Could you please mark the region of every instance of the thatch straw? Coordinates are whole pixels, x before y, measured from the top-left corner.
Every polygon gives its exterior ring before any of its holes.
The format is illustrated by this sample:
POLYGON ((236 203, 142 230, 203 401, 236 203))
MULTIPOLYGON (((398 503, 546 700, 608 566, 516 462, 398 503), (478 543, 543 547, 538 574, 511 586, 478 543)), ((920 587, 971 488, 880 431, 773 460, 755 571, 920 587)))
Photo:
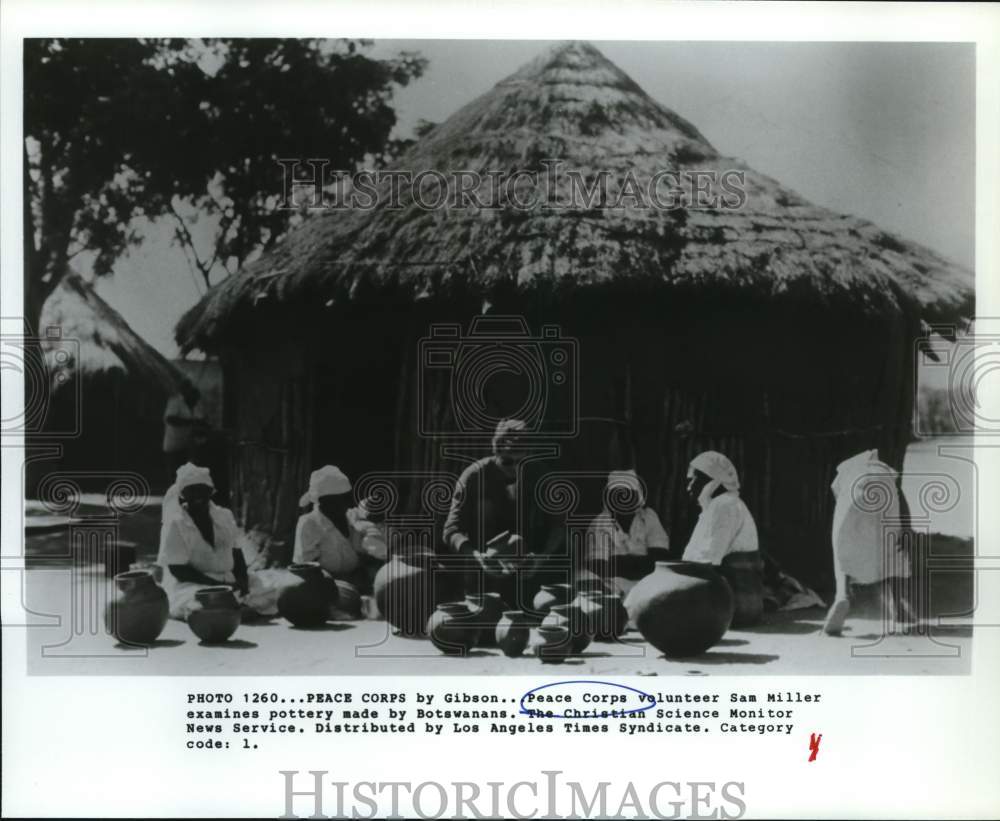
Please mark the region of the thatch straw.
POLYGON ((402 209, 326 211, 307 220, 269 253, 213 288, 177 325, 176 336, 183 349, 217 349, 233 318, 281 303, 405 299, 445 298, 457 292, 490 296, 497 288, 554 292, 604 285, 662 289, 719 288, 771 298, 791 293, 852 302, 867 310, 884 310, 902 297, 916 299, 928 321, 954 321, 972 313, 974 274, 919 245, 884 232, 870 222, 817 207, 739 161, 720 156, 695 127, 655 101, 589 43, 567 43, 544 53, 426 134, 396 165, 398 169, 439 171, 540 169, 540 160, 551 157, 586 175, 606 168, 614 181, 630 172, 643 184, 662 170, 745 170, 748 199, 742 210, 664 210, 629 207, 575 211, 422 210, 404 196, 402 209))
POLYGON ((75 273, 67 273, 46 301, 41 314, 41 347, 54 390, 70 381, 64 377, 90 378, 117 371, 138 381, 146 389, 169 395, 179 390, 185 379, 184 375, 131 328, 123 317, 102 299, 88 283, 75 273), (58 339, 50 339, 45 331, 55 327, 61 332, 58 339))

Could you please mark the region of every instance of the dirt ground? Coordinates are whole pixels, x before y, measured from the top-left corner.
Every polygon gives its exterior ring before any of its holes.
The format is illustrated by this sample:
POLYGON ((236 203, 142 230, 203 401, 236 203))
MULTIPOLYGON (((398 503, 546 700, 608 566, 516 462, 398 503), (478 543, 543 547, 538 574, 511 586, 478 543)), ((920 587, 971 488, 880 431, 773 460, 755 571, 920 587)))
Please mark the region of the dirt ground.
MULTIPOLYGON (((230 641, 222 645, 204 646, 183 622, 170 621, 156 643, 148 649, 122 647, 103 629, 103 606, 115 593, 100 564, 89 562, 71 569, 67 523, 44 519, 30 511, 23 598, 34 625, 27 628, 28 672, 41 675, 436 675, 537 675, 543 667, 535 658, 506 659, 498 650, 478 649, 465 658, 444 657, 427 641, 397 637, 383 621, 331 622, 316 630, 295 629, 282 619, 242 625, 230 641)), ((962 625, 934 626, 923 624, 889 635, 870 605, 849 621, 842 637, 833 639, 822 632, 823 608, 767 614, 763 623, 750 629, 730 630, 719 644, 697 658, 668 661, 633 630, 617 643, 592 643, 580 657, 544 667, 546 675, 818 675, 967 674, 970 670, 971 628, 962 625)), ((119 522, 119 542, 135 547, 138 560, 150 561, 155 557, 160 509, 151 506, 119 522)), ((960 612, 953 602, 970 598, 965 580, 956 575, 949 587, 932 590, 933 612, 960 612)), ((956 554, 969 552, 964 540, 950 540, 944 545, 956 554)), ((100 507, 81 507, 82 516, 100 507)))

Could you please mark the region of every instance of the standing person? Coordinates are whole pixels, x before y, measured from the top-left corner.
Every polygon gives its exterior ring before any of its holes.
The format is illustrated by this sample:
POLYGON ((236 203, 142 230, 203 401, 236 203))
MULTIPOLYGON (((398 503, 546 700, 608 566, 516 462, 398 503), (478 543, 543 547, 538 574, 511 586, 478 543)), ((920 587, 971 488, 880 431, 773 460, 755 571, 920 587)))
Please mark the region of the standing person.
POLYGON ((884 581, 891 592, 894 602, 904 619, 912 620, 903 580, 911 576, 909 555, 902 549, 900 511, 896 471, 879 459, 877 450, 873 449, 859 453, 839 464, 831 488, 836 498, 832 529, 836 594, 823 627, 827 635, 840 635, 850 609, 849 583, 870 584, 884 581))
POLYGON ((283 585, 296 581, 296 577, 282 570, 249 570, 243 551, 244 537, 230 511, 212 502, 214 486, 209 469, 186 463, 177 469, 174 483, 164 496, 161 535, 157 562, 163 569, 163 586, 167 594, 171 617, 184 620, 198 605, 194 595, 205 586, 230 585, 246 609, 261 615, 277 614, 277 597, 283 585))
POLYGON ((521 559, 523 522, 518 520, 519 464, 526 454, 522 438, 527 425, 519 419, 504 419, 498 423, 492 441, 492 454, 474 462, 463 471, 456 484, 449 513, 444 526, 443 536, 446 547, 453 553, 469 559, 474 565, 464 578, 465 593, 476 593, 485 590, 500 593, 508 604, 516 605, 516 587, 514 569, 521 559))
POLYGON ((204 440, 208 426, 200 407, 200 393, 190 381, 185 380, 179 391, 167 400, 163 416, 164 430, 162 445, 168 475, 172 480, 178 468, 195 458, 196 449, 204 440))
POLYGON ((655 511, 646 505, 642 484, 634 470, 611 472, 608 477, 603 511, 589 524, 585 537, 585 570, 576 574, 577 581, 595 574, 608 587, 626 596, 639 580, 652 571, 657 553, 665 559, 669 546, 668 537, 655 511))
POLYGON ((387 558, 387 547, 379 526, 368 520, 365 509, 353 507, 352 485, 347 476, 335 466, 327 465, 312 472, 308 490, 301 500, 302 505, 311 504, 313 509, 299 517, 296 529, 294 551, 294 562, 317 562, 331 577, 349 582, 363 592, 370 592, 374 575, 387 558))
POLYGON ((734 589, 735 611, 732 624, 738 627, 750 626, 759 620, 763 612, 764 591, 757 529, 752 515, 739 495, 740 484, 736 468, 724 454, 708 450, 695 457, 689 465, 687 491, 702 509, 683 556, 684 560, 716 566, 734 589))

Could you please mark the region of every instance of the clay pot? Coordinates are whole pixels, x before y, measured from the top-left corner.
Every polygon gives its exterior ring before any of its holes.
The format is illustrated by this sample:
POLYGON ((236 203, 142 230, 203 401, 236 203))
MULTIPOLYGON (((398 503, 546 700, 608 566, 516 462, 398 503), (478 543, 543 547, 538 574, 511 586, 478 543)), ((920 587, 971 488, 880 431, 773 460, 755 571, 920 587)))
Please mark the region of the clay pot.
POLYGON ((596 593, 598 594, 614 592, 604 581, 601 577, 594 573, 589 571, 580 571, 573 585, 573 587, 577 594, 587 594, 596 593))
POLYGON ((308 628, 321 626, 328 620, 330 608, 337 602, 337 589, 324 574, 319 565, 315 563, 303 563, 289 565, 288 571, 298 577, 299 581, 288 584, 281 590, 277 602, 278 612, 294 626, 308 628))
POLYGON ((550 609, 549 613, 542 622, 542 626, 554 626, 553 617, 563 617, 564 626, 568 628, 570 636, 570 652, 574 654, 580 654, 590 643, 594 634, 588 629, 587 618, 579 606, 574 603, 563 605, 553 605, 550 609))
POLYGON ((435 647, 447 654, 464 656, 477 644, 480 631, 478 625, 477 614, 468 607, 467 602, 441 603, 427 621, 426 631, 435 647))
POLYGON ((362 616, 362 598, 360 593, 356 587, 349 582, 338 579, 333 579, 338 591, 337 599, 334 609, 353 619, 360 619, 362 616))
POLYGON ((584 616, 586 629, 592 638, 596 638, 601 630, 603 614, 603 606, 600 599, 601 594, 595 591, 584 590, 579 592, 572 603, 578 607, 584 616))
POLYGON ((507 657, 517 657, 522 655, 528 643, 530 635, 530 621, 525 613, 520 610, 505 610, 496 626, 494 633, 495 643, 507 657))
POLYGON ((734 596, 734 613, 731 626, 735 628, 746 627, 756 624, 762 618, 764 592, 762 574, 762 562, 758 551, 730 553, 723 560, 719 570, 732 589, 734 596))
POLYGON ((480 631, 479 638, 479 646, 490 647, 496 646, 495 631, 497 625, 504 613, 506 606, 499 593, 490 592, 483 594, 470 594, 466 596, 465 600, 470 610, 475 614, 476 624, 480 631))
POLYGON ((656 563, 654 571, 635 585, 626 601, 626 607, 631 618, 646 640, 668 657, 683 658, 700 655, 720 640, 730 625, 734 611, 733 593, 725 579, 710 566, 691 562, 670 561, 656 563))
POLYGON ((194 594, 198 605, 189 615, 186 623, 203 644, 213 644, 225 642, 234 634, 241 622, 241 613, 240 606, 231 588, 227 586, 205 587, 194 594))
POLYGON ((594 596, 602 608, 599 626, 595 633, 595 639, 602 641, 612 641, 624 635, 628 627, 629 615, 620 596, 614 593, 607 593, 594 596))
POLYGON ((166 592, 156 584, 152 574, 146 571, 136 570, 117 574, 114 580, 119 592, 106 606, 104 616, 106 629, 122 643, 145 645, 152 643, 161 633, 169 616, 169 607, 166 592))
POLYGON ((550 585, 543 585, 535 596, 532 605, 533 610, 543 616, 548 613, 552 605, 556 605, 567 604, 571 599, 573 595, 573 588, 568 584, 554 584, 550 585))
POLYGON ((539 641, 533 648, 535 655, 544 663, 555 664, 564 662, 570 650, 570 634, 568 628, 562 625, 543 625, 538 628, 539 641))
POLYGON ((434 554, 429 552, 397 553, 377 572, 373 587, 374 597, 379 610, 390 624, 406 636, 419 636, 423 634, 429 618, 434 613, 437 597, 434 575, 436 564, 434 554))

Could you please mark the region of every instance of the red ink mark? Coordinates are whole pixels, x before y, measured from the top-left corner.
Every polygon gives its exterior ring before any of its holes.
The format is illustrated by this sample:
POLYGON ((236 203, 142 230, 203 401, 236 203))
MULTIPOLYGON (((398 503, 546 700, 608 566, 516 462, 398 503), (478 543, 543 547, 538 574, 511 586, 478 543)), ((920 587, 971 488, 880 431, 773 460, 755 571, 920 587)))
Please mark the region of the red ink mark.
POLYGON ((817 735, 811 732, 809 745, 810 753, 808 760, 808 762, 812 762, 816 760, 819 750, 820 743, 822 738, 822 734, 817 735))

